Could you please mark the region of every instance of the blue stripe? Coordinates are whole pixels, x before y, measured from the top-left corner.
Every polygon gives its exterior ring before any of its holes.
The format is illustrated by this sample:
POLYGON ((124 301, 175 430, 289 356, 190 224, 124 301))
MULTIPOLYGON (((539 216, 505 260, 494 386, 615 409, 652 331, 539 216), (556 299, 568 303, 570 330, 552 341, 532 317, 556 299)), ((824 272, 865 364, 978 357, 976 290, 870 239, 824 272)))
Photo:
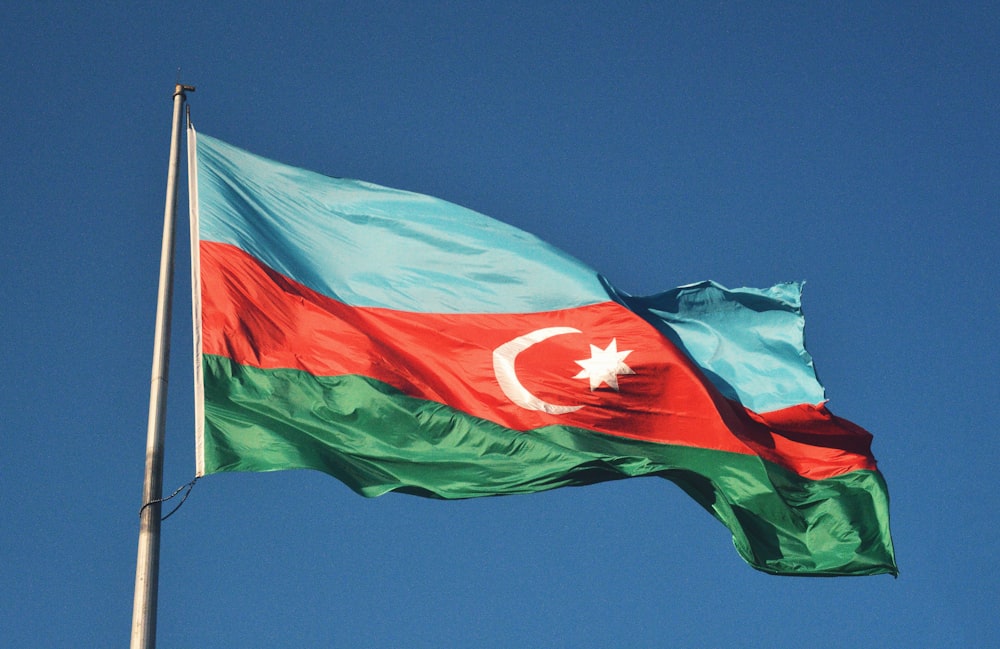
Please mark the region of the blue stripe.
POLYGON ((801 283, 784 283, 763 290, 750 288, 728 289, 714 282, 706 281, 677 288, 654 296, 636 297, 617 292, 616 299, 649 322, 695 361, 710 380, 728 397, 757 412, 766 412, 800 404, 818 404, 825 400, 825 392, 816 375, 811 356, 804 347, 804 319, 801 309, 801 283))
POLYGON ((199 133, 197 141, 200 240, 233 244, 290 278, 318 292, 350 305, 432 313, 526 313, 571 308, 610 300, 595 271, 534 236, 473 211, 436 198, 359 181, 333 178, 268 160, 199 133))
POLYGON ((473 211, 436 198, 354 180, 332 178, 262 158, 200 133, 197 138, 200 239, 235 245, 282 274, 318 292, 350 305, 432 313, 528 313, 567 309, 613 299, 640 315, 684 351, 725 395, 760 413, 804 403, 817 404, 826 398, 804 346, 799 284, 783 284, 767 289, 727 289, 711 281, 694 284, 649 297, 634 297, 613 289, 597 272, 534 236, 473 211))

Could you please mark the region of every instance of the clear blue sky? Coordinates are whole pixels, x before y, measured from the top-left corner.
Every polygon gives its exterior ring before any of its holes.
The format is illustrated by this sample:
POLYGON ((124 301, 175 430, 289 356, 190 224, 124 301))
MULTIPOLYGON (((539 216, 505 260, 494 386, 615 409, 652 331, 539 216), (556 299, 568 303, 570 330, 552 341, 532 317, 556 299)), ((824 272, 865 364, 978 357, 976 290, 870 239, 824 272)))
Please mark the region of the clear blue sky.
MULTIPOLYGON (((144 454, 153 322, 173 86, 180 67, 198 130, 268 157, 323 172, 436 195, 529 230, 602 271, 619 287, 641 295, 708 278, 733 287, 806 279, 807 341, 835 412, 868 428, 889 488, 900 578, 795 579, 758 574, 740 560, 725 529, 668 481, 641 479, 527 496, 444 503, 395 494, 368 501, 314 471, 208 476, 163 530, 159 647, 882 647, 979 647, 999 644, 996 425, 1000 261, 1000 8, 972 3, 620 3, 367 3, 172 3, 153 10, 126 3, 6 3, 0 10, 3 109, 0 205, 2 388, 0 392, 0 644, 6 647, 119 647, 128 644, 144 454)), ((186 193, 182 189, 165 483, 168 491, 194 476, 186 193)))

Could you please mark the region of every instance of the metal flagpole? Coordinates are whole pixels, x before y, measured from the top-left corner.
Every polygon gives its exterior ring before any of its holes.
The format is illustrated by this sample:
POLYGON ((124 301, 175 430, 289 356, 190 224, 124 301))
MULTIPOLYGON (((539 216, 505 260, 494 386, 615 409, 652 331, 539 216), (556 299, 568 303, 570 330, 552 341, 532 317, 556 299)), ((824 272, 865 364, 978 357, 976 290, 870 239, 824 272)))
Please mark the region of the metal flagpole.
POLYGON ((161 253, 148 422, 145 470, 136 571, 131 642, 130 649, 153 649, 155 645, 161 516, 162 479, 164 444, 164 430, 169 362, 172 287, 173 283, 174 242, 181 115, 186 92, 196 89, 178 83, 175 87, 170 151, 161 253))

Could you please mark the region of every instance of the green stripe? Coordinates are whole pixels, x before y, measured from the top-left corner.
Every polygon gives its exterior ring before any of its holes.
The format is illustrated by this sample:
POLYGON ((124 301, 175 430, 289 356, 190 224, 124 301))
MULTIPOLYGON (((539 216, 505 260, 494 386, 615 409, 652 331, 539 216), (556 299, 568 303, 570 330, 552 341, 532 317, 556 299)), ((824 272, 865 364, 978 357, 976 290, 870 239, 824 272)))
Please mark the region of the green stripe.
POLYGON ((888 527, 888 498, 885 484, 879 472, 859 471, 819 481, 808 480, 754 456, 631 440, 570 427, 552 426, 526 432, 508 429, 437 403, 410 397, 383 383, 360 376, 316 377, 294 370, 264 370, 238 365, 223 357, 205 355, 205 473, 312 468, 334 476, 362 495, 376 496, 393 490, 437 498, 459 498, 524 493, 636 476, 657 475, 675 482, 731 530, 737 551, 755 568, 777 574, 832 575, 896 573, 888 527))

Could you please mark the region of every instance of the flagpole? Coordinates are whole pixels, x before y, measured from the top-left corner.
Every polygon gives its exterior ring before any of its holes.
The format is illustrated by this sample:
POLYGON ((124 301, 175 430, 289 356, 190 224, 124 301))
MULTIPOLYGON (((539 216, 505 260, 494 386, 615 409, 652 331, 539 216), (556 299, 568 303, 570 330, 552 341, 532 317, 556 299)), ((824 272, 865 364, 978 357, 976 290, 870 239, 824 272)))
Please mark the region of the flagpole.
POLYGON ((182 106, 186 98, 185 92, 194 91, 194 87, 177 83, 173 97, 173 116, 161 252, 148 420, 145 470, 136 571, 131 642, 130 649, 153 649, 155 645, 161 516, 162 480, 164 445, 164 430, 169 362, 172 287, 173 283, 174 240, 182 106))

